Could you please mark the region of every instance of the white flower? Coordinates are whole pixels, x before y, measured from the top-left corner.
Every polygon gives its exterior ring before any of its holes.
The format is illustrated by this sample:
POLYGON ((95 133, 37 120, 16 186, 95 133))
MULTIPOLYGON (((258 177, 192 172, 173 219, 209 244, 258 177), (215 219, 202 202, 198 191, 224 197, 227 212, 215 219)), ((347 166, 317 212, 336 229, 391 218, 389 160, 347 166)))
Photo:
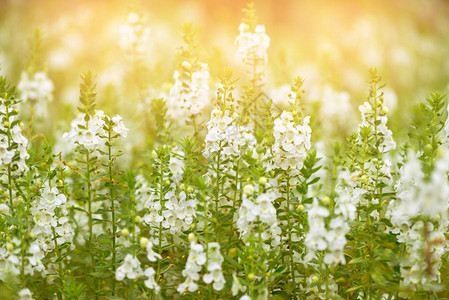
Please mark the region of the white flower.
POLYGON ((280 168, 285 171, 289 170, 292 176, 297 175, 302 168, 304 159, 307 157, 307 150, 309 150, 311 146, 311 129, 309 125, 310 117, 306 117, 302 120, 302 124, 294 124, 293 117, 291 112, 284 111, 279 118, 277 118, 274 122, 273 134, 275 139, 275 143, 273 146, 273 165, 280 168))
POLYGON ((9 215, 10 211, 9 206, 3 203, 1 204, 0 205, 0 214, 9 215))
POLYGON ((153 243, 150 241, 149 240, 146 246, 147 256, 149 260, 149 261, 153 262, 157 260, 158 259, 162 259, 161 255, 157 253, 154 252, 153 247, 153 243))
POLYGON ((232 294, 235 297, 240 291, 244 292, 246 291, 246 287, 241 284, 236 274, 234 272, 233 274, 233 283, 231 288, 232 294))
POLYGON ((21 95, 21 99, 25 102, 33 100, 37 101, 37 103, 44 102, 48 102, 53 100, 53 95, 52 95, 54 88, 53 82, 48 78, 46 73, 42 72, 38 72, 31 76, 26 72, 22 72, 20 81, 17 87, 21 95))
POLYGON ((122 264, 117 268, 116 273, 116 280, 121 281, 126 278, 132 279, 136 279, 137 278, 143 274, 142 270, 140 266, 140 261, 135 257, 130 254, 127 254, 122 264))
POLYGON ((170 157, 169 168, 172 174, 173 174, 172 179, 175 183, 179 183, 181 181, 183 173, 184 173, 184 167, 185 165, 183 159, 184 154, 183 152, 176 149, 173 149, 172 154, 170 157))
POLYGON ((330 214, 328 209, 319 205, 321 204, 315 198, 308 211, 308 215, 309 231, 306 235, 305 242, 309 252, 306 256, 306 261, 313 259, 316 251, 325 251, 324 262, 329 265, 335 265, 340 263, 344 264, 345 262, 343 251, 347 241, 345 236, 349 231, 349 227, 343 215, 338 214, 339 210, 337 210, 339 203, 336 203, 336 208, 330 221, 327 225, 326 219, 330 214))
POLYGON ((126 138, 129 130, 130 129, 126 128, 121 117, 122 116, 117 115, 116 116, 112 118, 112 122, 115 124, 113 128, 113 131, 118 134, 122 137, 126 138))
POLYGON ((127 17, 125 22, 119 26, 119 46, 125 51, 129 54, 134 55, 141 55, 148 51, 150 31, 150 29, 144 25, 142 18, 138 13, 134 12, 130 12, 127 17))
MULTIPOLYGON (((362 116, 362 122, 359 126, 358 131, 360 135, 361 128, 367 126, 372 128, 373 134, 377 134, 376 135, 381 142, 376 146, 381 153, 385 153, 392 150, 396 149, 396 144, 393 138, 391 130, 387 129, 387 124, 388 118, 386 114, 386 110, 383 105, 377 105, 375 109, 370 102, 366 102, 358 107, 360 111, 362 116), (375 113, 374 109, 378 110, 375 113)), ((359 143, 362 143, 360 137, 359 138, 359 143)))
POLYGON ((176 98, 180 107, 188 110, 191 114, 196 115, 200 113, 209 101, 209 73, 207 64, 201 63, 199 66, 198 70, 194 71, 188 79, 183 79, 178 70, 174 73, 175 84, 171 90, 170 95, 176 98))
POLYGON ((155 272, 154 268, 151 267, 146 269, 145 270, 144 274, 147 278, 148 279, 144 281, 145 286, 149 288, 150 289, 154 289, 156 292, 157 293, 159 292, 160 288, 157 284, 154 277, 156 272, 155 272))
POLYGON ((33 300, 34 298, 32 296, 31 292, 28 288, 24 288, 26 289, 23 289, 19 292, 18 297, 19 295, 19 299, 17 300, 33 300))
MULTIPOLYGON (((252 231, 261 229, 260 228, 256 221, 263 223, 263 231, 256 234, 260 234, 263 241, 270 239, 272 239, 271 246, 278 246, 280 242, 280 235, 281 231, 278 225, 277 219, 276 210, 273 204, 277 194, 271 191, 271 192, 262 193, 256 197, 256 195, 249 196, 244 193, 242 202, 238 212, 237 227, 243 241, 246 242, 252 231)), ((254 189, 254 190, 258 190, 257 185, 254 189)))
POLYGON ((17 118, 17 114, 12 114, 11 113, 16 107, 18 105, 13 105, 5 106, 5 99, 0 97, 0 130, 5 133, 0 135, 0 168, 4 168, 7 164, 12 167, 17 166, 17 169, 12 171, 13 174, 19 174, 28 171, 28 167, 26 161, 29 157, 27 150, 28 140, 23 136, 19 121, 17 118), (12 139, 11 140, 7 139, 9 135, 12 139), (8 117, 5 115, 10 114, 8 117), (14 158, 17 154, 17 158, 14 158))
POLYGON ((210 242, 212 243, 208 243, 208 254, 207 269, 208 273, 203 276, 203 281, 208 284, 213 282, 212 286, 216 290, 220 290, 223 288, 226 281, 223 275, 221 266, 224 259, 220 252, 219 253, 220 247, 219 243, 214 242, 210 242))
POLYGON ((256 25, 253 32, 249 32, 249 26, 243 22, 239 27, 239 35, 234 42, 238 45, 238 51, 242 58, 249 71, 253 72, 252 68, 256 68, 256 73, 261 75, 255 78, 258 83, 259 84, 263 83, 264 79, 265 68, 268 60, 267 51, 270 44, 270 39, 265 33, 265 29, 264 25, 256 25))
POLYGON ((248 149, 253 149, 256 144, 256 140, 250 127, 238 125, 238 115, 228 110, 223 111, 216 106, 211 113, 211 117, 207 124, 208 133, 205 138, 205 149, 203 150, 203 154, 206 158, 221 151, 221 154, 224 159, 232 157, 237 157, 244 153, 248 149))
POLYGON ((206 263, 206 255, 204 252, 204 247, 200 244, 199 244, 194 241, 192 241, 190 245, 189 256, 188 254, 187 262, 185 268, 182 272, 182 274, 185 278, 185 281, 179 285, 177 291, 180 293, 184 293, 187 288, 191 292, 198 290, 198 286, 195 282, 199 280, 199 273, 202 267, 200 267, 206 263))

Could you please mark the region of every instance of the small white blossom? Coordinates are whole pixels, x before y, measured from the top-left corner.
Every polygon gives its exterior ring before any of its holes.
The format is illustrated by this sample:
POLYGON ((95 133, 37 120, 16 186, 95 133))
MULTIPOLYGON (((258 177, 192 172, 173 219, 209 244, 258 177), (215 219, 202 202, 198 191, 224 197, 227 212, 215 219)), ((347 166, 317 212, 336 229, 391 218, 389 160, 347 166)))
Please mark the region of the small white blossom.
POLYGON ((127 278, 131 279, 135 279, 142 275, 143 273, 140 262, 138 259, 130 254, 127 254, 123 262, 116 270, 116 280, 121 281, 127 278))
POLYGON ((144 274, 147 278, 148 279, 144 281, 145 286, 149 288, 150 289, 154 289, 156 292, 157 294, 160 290, 160 288, 157 284, 154 277, 156 273, 154 269, 155 268, 150 267, 150 268, 145 269, 144 274))

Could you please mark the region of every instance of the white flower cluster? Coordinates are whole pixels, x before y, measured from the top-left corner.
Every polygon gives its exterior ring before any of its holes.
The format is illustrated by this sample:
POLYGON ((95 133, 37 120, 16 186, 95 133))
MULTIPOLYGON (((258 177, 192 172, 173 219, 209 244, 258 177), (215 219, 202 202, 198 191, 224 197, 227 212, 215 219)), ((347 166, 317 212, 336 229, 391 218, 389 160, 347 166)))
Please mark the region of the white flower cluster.
POLYGON ((301 124, 295 124, 293 116, 291 112, 283 111, 279 118, 277 118, 274 122, 273 134, 275 139, 275 143, 272 148, 273 150, 273 159, 272 163, 274 167, 278 167, 289 172, 291 176, 297 175, 303 166, 303 161, 307 156, 307 152, 311 147, 311 129, 309 125, 310 120, 309 116, 304 117, 301 124))
POLYGON ((360 111, 362 116, 362 122, 359 126, 359 133, 360 131, 360 127, 365 126, 371 127, 373 131, 372 134, 377 134, 378 138, 381 142, 377 147, 381 154, 393 150, 396 148, 396 144, 393 139, 392 132, 387 127, 388 117, 387 115, 388 111, 387 107, 381 104, 377 105, 376 111, 374 111, 374 108, 370 102, 366 102, 358 107, 360 111))
MULTIPOLYGON (((159 253, 155 253, 153 249, 153 243, 148 240, 150 239, 143 237, 140 240, 140 244, 141 246, 146 248, 147 254, 147 258, 148 258, 150 262, 154 262, 158 259, 162 259, 161 255, 159 253)), ((149 267, 145 269, 144 274, 147 278, 144 283, 148 288, 153 289, 158 293, 160 290, 160 286, 158 286, 155 280, 155 277, 156 273, 153 267, 149 267)))
POLYGON ((264 82, 265 71, 266 65, 268 61, 267 50, 270 44, 270 39, 265 33, 265 25, 256 25, 253 32, 251 31, 249 26, 245 23, 241 23, 239 27, 239 36, 237 37, 235 42, 238 46, 238 51, 240 55, 243 59, 244 64, 248 65, 248 71, 253 72, 256 67, 256 82, 260 83, 264 82))
MULTIPOLYGON (((263 193, 255 197, 254 192, 255 189, 253 185, 246 185, 244 188, 243 198, 242 203, 238 212, 237 228, 243 241, 246 242, 251 233, 255 231, 256 236, 261 235, 261 239, 264 241, 271 239, 271 246, 275 247, 280 244, 281 229, 278 223, 276 210, 273 204, 275 199, 277 198, 277 194, 272 191, 263 193), (263 232, 259 232, 259 228, 257 222, 265 224, 263 232)), ((264 249, 269 250, 269 245, 264 244, 264 249)))
POLYGON ((235 298, 240 291, 245 292, 246 292, 247 288, 246 286, 243 286, 238 277, 236 273, 233 273, 233 281, 231 289, 232 294, 235 298))
POLYGON ((334 213, 329 219, 330 213, 328 208, 321 206, 317 199, 315 199, 308 210, 308 217, 309 231, 306 235, 305 240, 306 245, 309 251, 306 257, 306 261, 312 260, 315 256, 316 251, 326 251, 324 257, 324 263, 328 265, 334 266, 340 263, 345 264, 345 257, 344 259, 343 251, 347 241, 345 236, 349 231, 349 227, 344 217, 340 214, 334 213))
MULTIPOLYGON (((0 280, 4 282, 8 280, 12 277, 18 277, 21 272, 22 263, 21 248, 21 241, 15 237, 7 243, 6 248, 0 248, 0 280)), ((42 274, 46 274, 46 269, 42 262, 45 256, 44 252, 42 250, 39 246, 38 242, 35 241, 30 243, 25 260, 28 260, 28 263, 24 263, 24 274, 33 276, 35 271, 36 271, 42 274)))
POLYGON ((441 258, 447 251, 447 242, 445 238, 445 228, 436 228, 432 223, 428 222, 418 221, 403 236, 406 249, 405 259, 401 261, 401 276, 403 279, 400 284, 412 292, 419 287, 425 290, 432 290, 426 283, 436 282, 440 282, 440 268, 442 264, 441 258))
POLYGON ((21 290, 18 295, 19 295, 19 296, 18 300, 33 300, 34 298, 32 296, 31 291, 27 288, 25 288, 21 290))
MULTIPOLYGON (((102 110, 98 110, 92 118, 87 123, 85 120, 85 113, 79 113, 75 120, 72 121, 70 131, 63 134, 63 139, 66 139, 68 144, 69 143, 74 146, 79 145, 83 146, 90 151, 95 151, 100 147, 102 139, 100 135, 107 136, 107 134, 104 129, 105 122, 105 118, 110 119, 102 110)), ((113 130, 115 134, 117 134, 122 137, 126 137, 129 129, 125 127, 122 118, 118 115, 112 118, 112 122, 114 122, 113 130)))
POLYGON ((21 125, 17 122, 17 114, 12 114, 12 112, 16 110, 14 106, 6 108, 4 99, 0 97, 0 131, 7 134, 0 134, 0 168, 2 168, 6 165, 11 165, 13 171, 20 173, 28 171, 28 166, 26 165, 26 161, 29 157, 27 150, 28 141, 22 134, 21 125), (18 154, 18 159, 13 161, 13 157, 18 154))
MULTIPOLYGON (((197 201, 195 197, 194 190, 190 187, 186 189, 184 184, 180 184, 183 178, 185 164, 183 160, 184 153, 176 148, 170 150, 171 153, 168 162, 168 170, 165 169, 163 176, 163 182, 157 181, 156 187, 149 186, 146 180, 141 176, 139 177, 138 188, 136 192, 137 207, 145 209, 144 222, 150 226, 150 233, 155 232, 154 228, 158 228, 160 223, 164 229, 169 229, 171 234, 178 234, 183 230, 188 230, 192 224, 196 214, 197 201), (163 195, 159 194, 164 190, 163 195), (168 188, 164 187, 168 184, 168 188)), ((154 150, 155 163, 157 168, 163 163, 154 150)), ((152 234, 155 243, 158 243, 158 234, 152 234)))
POLYGON ((415 154, 411 151, 405 164, 400 169, 400 179, 396 187, 398 194, 397 199, 390 202, 386 216, 391 222, 393 226, 389 230, 397 235, 398 242, 405 245, 407 253, 401 263, 401 274, 403 278, 402 285, 406 286, 413 291, 418 285, 425 288, 427 283, 439 280, 439 268, 441 264, 441 257, 447 250, 447 242, 445 238, 446 229, 449 223, 447 212, 449 208, 449 183, 447 179, 449 168, 449 158, 447 154, 437 160, 429 179, 427 181, 422 170, 421 162, 415 154), (420 217, 431 220, 433 222, 415 221, 420 217))
POLYGON ((179 184, 181 182, 184 171, 185 164, 182 158, 185 156, 184 152, 176 149, 172 149, 172 152, 170 157, 169 166, 170 171, 172 174, 172 180, 175 184, 179 184))
POLYGON ((228 158, 232 156, 236 157, 242 154, 243 149, 250 149, 254 148, 257 142, 249 126, 241 126, 237 125, 237 120, 238 116, 237 113, 232 113, 228 110, 223 111, 216 107, 211 113, 211 119, 208 121, 207 126, 208 132, 205 138, 206 145, 203 154, 207 159, 212 154, 221 151, 223 158, 228 158))
POLYGON ((156 291, 156 295, 160 290, 160 286, 158 286, 155 280, 156 271, 155 271, 153 267, 149 267, 145 269, 144 274, 147 278, 148 279, 144 281, 145 286, 149 288, 149 289, 153 289, 156 291))
POLYGON ((448 218, 447 213, 449 206, 449 183, 447 179, 447 173, 449 170, 449 156, 447 155, 437 160, 430 177, 427 181, 421 167, 421 163, 414 153, 409 153, 407 162, 400 168, 400 179, 396 187, 398 194, 398 199, 390 202, 389 208, 387 214, 393 225, 397 228, 392 232, 398 233, 401 227, 405 226, 410 227, 412 223, 412 219, 418 216, 430 217, 437 220, 441 223, 446 223, 448 218))
POLYGON ((173 192, 168 192, 165 196, 166 201, 165 206, 166 210, 164 210, 162 214, 164 218, 161 225, 165 228, 170 228, 171 233, 176 233, 181 231, 179 230, 187 230, 191 225, 196 214, 196 209, 197 201, 190 194, 188 200, 187 195, 184 191, 181 191, 177 197, 173 192))
POLYGON ((190 292, 195 292, 198 288, 198 284, 196 283, 200 278, 199 272, 201 271, 202 267, 206 262, 206 254, 204 251, 204 247, 200 244, 192 241, 190 245, 189 256, 188 254, 187 262, 185 268, 182 272, 182 274, 185 278, 185 281, 178 286, 177 291, 181 294, 187 290, 190 292))
POLYGON ((203 281, 207 284, 212 283, 213 288, 218 291, 222 290, 226 282, 222 272, 222 264, 224 260, 223 256, 220 253, 220 246, 217 242, 208 243, 207 259, 207 265, 206 270, 207 268, 208 273, 204 274, 203 281))
POLYGON ((155 193, 154 189, 153 188, 149 186, 149 184, 145 178, 142 174, 140 174, 136 176, 136 188, 134 193, 135 197, 134 200, 135 198, 136 211, 141 211, 145 208, 145 204, 146 202, 149 198, 151 194, 155 193))
POLYGON ((204 274, 203 281, 207 284, 212 283, 212 287, 217 291, 221 290, 226 282, 222 272, 222 264, 224 259, 220 252, 220 245, 215 242, 208 243, 208 247, 207 256, 203 246, 195 241, 191 241, 190 248, 185 268, 182 273, 186 280, 178 286, 178 292, 182 294, 187 290, 191 292, 197 291, 198 287, 197 281, 200 279, 200 273, 203 265, 206 265, 206 269, 208 273, 204 274))
POLYGON ((346 220, 353 221, 357 216, 357 207, 359 203, 364 201, 364 196, 367 192, 367 190, 363 188, 359 187, 359 183, 358 180, 360 173, 356 172, 351 174, 348 170, 341 170, 339 174, 339 178, 336 189, 337 196, 335 199, 336 206, 335 211, 337 214, 341 214, 346 220))
POLYGON ((53 100, 53 95, 52 95, 54 88, 53 82, 48 78, 46 72, 38 72, 31 76, 26 72, 22 72, 20 81, 17 87, 20 93, 22 101, 25 103, 33 100, 40 104, 45 104, 53 100))
MULTIPOLYGON (((187 230, 193 222, 196 212, 197 201, 192 190, 188 189, 179 191, 176 184, 182 180, 184 162, 177 156, 171 154, 170 159, 169 168, 172 174, 171 178, 172 182, 170 186, 170 190, 164 194, 164 203, 161 203, 159 192, 160 188, 156 189, 149 187, 145 180, 141 176, 139 189, 135 191, 139 194, 138 203, 139 207, 142 202, 144 207, 147 211, 144 217, 144 223, 158 227, 160 222, 164 228, 169 229, 172 234, 178 233, 182 230, 187 230)), ((184 155, 182 151, 173 151, 180 156, 184 155)))
POLYGON ((143 272, 141 268, 141 264, 138 258, 130 254, 127 254, 124 259, 123 263, 116 269, 116 280, 121 281, 125 279, 126 278, 131 279, 135 279, 143 275, 143 272))
MULTIPOLYGON (((186 109, 193 115, 198 115, 209 102, 209 77, 210 77, 207 64, 201 62, 199 70, 192 72, 192 73, 188 80, 183 79, 183 76, 181 76, 180 71, 176 70, 174 73, 175 84, 170 91, 170 95, 176 99, 181 107, 186 109)), ((191 64, 186 61, 182 64, 184 68, 191 69, 191 64)))
POLYGON ((31 243, 29 248, 28 250, 29 254, 31 254, 28 258, 29 262, 29 266, 27 268, 27 273, 33 275, 34 271, 45 274, 46 272, 45 267, 42 262, 42 258, 43 260, 45 256, 45 254, 41 248, 39 242, 36 241, 31 243))
POLYGON ((5 247, 0 248, 0 281, 6 282, 11 277, 17 277, 20 273, 21 262, 19 258, 20 256, 20 241, 14 236, 8 243, 5 247))
MULTIPOLYGON (((391 161, 387 159, 371 159, 364 163, 365 168, 363 173, 357 170, 350 173, 346 167, 340 170, 338 183, 336 188, 337 196, 335 199, 336 205, 335 209, 337 213, 341 214, 348 220, 353 221, 357 215, 357 208, 360 204, 362 206, 375 205, 379 204, 379 199, 375 197, 370 197, 369 201, 365 195, 370 192, 368 188, 380 183, 385 184, 384 192, 388 191, 392 184, 391 161)), ((380 212, 376 209, 371 211, 370 216, 376 220, 379 220, 380 216, 380 212)))
POLYGON ((142 18, 139 14, 134 12, 130 12, 127 17, 126 22, 120 25, 119 30, 119 44, 122 49, 127 52, 133 54, 144 54, 148 50, 147 48, 149 41, 150 30, 143 25, 142 18))
POLYGON ((35 237, 39 247, 41 249, 46 253, 49 251, 54 250, 55 245, 54 242, 53 229, 57 236, 56 240, 58 245, 61 245, 67 242, 72 243, 74 232, 75 231, 68 216, 67 203, 66 196, 58 191, 56 187, 51 188, 46 184, 41 196, 34 204, 31 209, 32 216, 35 224, 31 232, 35 237))

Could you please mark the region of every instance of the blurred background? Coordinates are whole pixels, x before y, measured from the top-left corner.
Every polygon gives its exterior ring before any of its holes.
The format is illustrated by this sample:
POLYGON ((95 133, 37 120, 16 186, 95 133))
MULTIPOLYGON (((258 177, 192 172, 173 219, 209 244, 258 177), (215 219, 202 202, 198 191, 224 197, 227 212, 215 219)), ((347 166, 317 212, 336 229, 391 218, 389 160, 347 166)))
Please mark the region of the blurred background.
MULTIPOLYGON (((145 103, 149 98, 167 95, 173 83, 177 49, 183 44, 180 31, 184 22, 192 22, 197 26, 199 43, 198 52, 201 61, 209 65, 211 93, 211 104, 215 96, 216 80, 224 66, 231 66, 243 86, 246 74, 238 57, 235 41, 247 1, 197 0, 154 0, 148 1, 94 0, 61 1, 55 0, 2 0, 0 4, 0 54, 1 74, 9 77, 13 84, 18 84, 22 71, 26 70, 32 50, 34 31, 40 29, 42 45, 39 55, 42 65, 55 87, 50 117, 46 120, 48 128, 56 135, 68 128, 70 119, 74 116, 78 103, 80 74, 89 69, 98 77, 98 107, 111 114, 120 113, 131 128, 138 131, 145 123, 145 103), (127 24, 130 12, 137 12, 145 36, 139 46, 139 57, 130 54, 126 47, 121 28, 127 24)), ((447 91, 449 71, 449 1, 437 0, 339 0, 296 1, 292 0, 255 0, 259 24, 265 25, 267 35, 271 38, 265 93, 281 107, 286 103, 290 85, 298 74, 305 78, 306 103, 316 115, 314 125, 320 131, 335 131, 342 137, 354 128, 360 118, 357 107, 368 97, 368 71, 370 67, 377 67, 386 83, 385 100, 390 110, 389 124, 398 139, 404 138, 403 129, 409 127, 411 106, 418 101, 423 101, 431 91, 447 91)))

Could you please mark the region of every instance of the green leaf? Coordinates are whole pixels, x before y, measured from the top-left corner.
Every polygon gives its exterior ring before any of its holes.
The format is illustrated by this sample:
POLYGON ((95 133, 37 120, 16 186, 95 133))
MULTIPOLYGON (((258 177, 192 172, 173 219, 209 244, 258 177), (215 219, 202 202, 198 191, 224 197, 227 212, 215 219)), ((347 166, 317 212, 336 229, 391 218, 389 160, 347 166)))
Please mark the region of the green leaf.
POLYGON ((92 272, 94 273, 90 273, 88 274, 94 277, 99 278, 105 279, 103 278, 108 278, 112 275, 111 274, 102 272, 92 272))
POLYGON ((361 257, 359 257, 351 259, 348 263, 348 265, 351 265, 358 264, 366 262, 366 260, 365 259, 361 257))

